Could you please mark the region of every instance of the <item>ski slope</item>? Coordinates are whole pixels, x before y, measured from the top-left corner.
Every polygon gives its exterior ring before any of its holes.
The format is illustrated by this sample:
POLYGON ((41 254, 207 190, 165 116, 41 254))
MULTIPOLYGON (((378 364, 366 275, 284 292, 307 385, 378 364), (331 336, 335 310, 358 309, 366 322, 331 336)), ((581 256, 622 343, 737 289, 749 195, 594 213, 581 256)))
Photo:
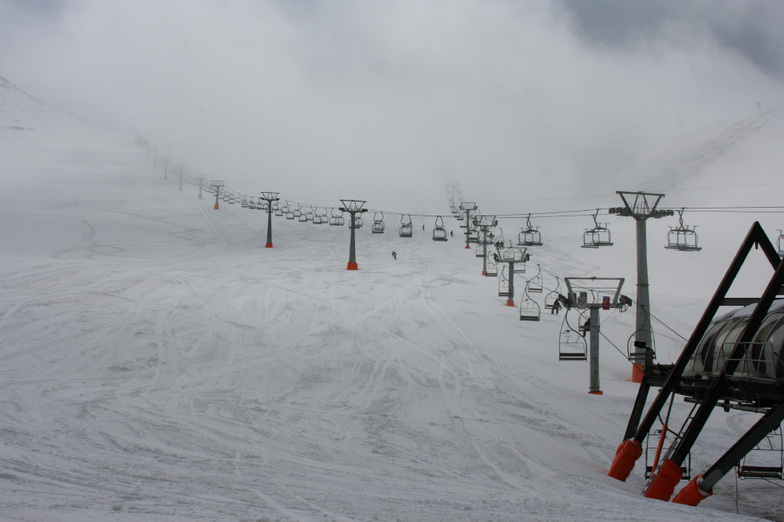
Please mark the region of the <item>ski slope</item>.
MULTIPOLYGON (((0 286, 0 509, 5 520, 622 520, 784 518, 780 489, 771 484, 742 482, 736 515, 734 480, 729 475, 698 509, 641 498, 641 461, 626 484, 605 476, 638 391, 623 353, 634 326, 634 313, 602 315, 602 331, 621 351, 602 341, 601 396, 588 395, 588 362, 558 362, 558 337, 563 317, 544 313, 539 323, 522 322, 497 294, 496 279, 481 277, 481 263, 461 240, 456 220, 446 220, 455 237, 444 243, 430 240, 431 219, 414 218, 414 238, 397 238, 396 217, 388 217, 386 234, 371 235, 369 225, 357 231, 357 271, 347 271, 349 229, 273 218, 273 249, 265 249, 266 213, 201 198, 189 184, 181 190, 128 135, 107 133, 54 113, 4 82, 0 84, 0 286)), ((684 255, 657 248, 668 228, 659 222, 649 230, 653 313, 687 337, 751 221, 719 217, 703 218, 704 252, 684 255)), ((624 294, 634 296, 633 222, 615 219, 616 247, 588 252, 578 246, 588 221, 554 220, 542 229, 546 244, 530 251, 545 272, 545 293, 556 286, 554 276, 625 276, 624 294)), ((701 472, 757 419, 753 414, 715 413, 693 456, 695 472, 701 472)), ((734 183, 719 167, 731 170, 741 155, 782 137, 781 113, 775 113, 756 132, 707 164, 720 186, 734 183)), ((680 339, 667 330, 657 332, 660 360, 667 362, 678 355, 680 339)), ((688 178, 685 167, 673 168, 666 180, 677 190, 700 185, 705 169, 688 178)), ((771 173, 756 192, 782 191, 771 173)), ((767 283, 766 275, 743 282, 749 290, 767 283)), ((507 236, 515 237, 520 223, 503 223, 507 236)), ((723 188, 724 202, 731 201, 733 188, 723 188)), ((685 415, 686 405, 675 404, 675 414, 685 415)), ((775 232, 775 215, 765 229, 775 232)))

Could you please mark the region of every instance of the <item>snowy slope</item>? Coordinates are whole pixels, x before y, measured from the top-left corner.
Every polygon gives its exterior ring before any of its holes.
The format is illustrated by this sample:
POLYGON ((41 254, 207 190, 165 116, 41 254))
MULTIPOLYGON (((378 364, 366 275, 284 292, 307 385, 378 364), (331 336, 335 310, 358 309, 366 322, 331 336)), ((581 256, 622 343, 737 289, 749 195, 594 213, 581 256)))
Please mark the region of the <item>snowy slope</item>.
MULTIPOLYGON (((385 235, 372 235, 368 226, 357 232, 358 273, 346 271, 349 229, 274 219, 274 249, 265 249, 266 214, 223 203, 218 212, 189 185, 181 191, 127 135, 106 134, 47 110, 6 83, 0 83, 0 214, 0 481, 0 505, 4 519, 481 520, 735 519, 734 482, 729 476, 698 509, 642 499, 641 462, 626 484, 604 475, 623 433, 636 390, 627 360, 607 342, 602 346, 602 396, 589 395, 587 362, 558 363, 557 342, 562 316, 543 315, 541 323, 522 322, 497 294, 495 279, 481 277, 479 260, 459 241, 456 221, 448 222, 456 238, 435 244, 416 217, 413 239, 398 238, 391 217, 385 235)), ((652 277, 656 315, 686 336, 751 221, 731 226, 715 217, 727 238, 704 223, 705 252, 684 257, 652 246, 652 277)), ((533 251, 546 273, 545 286, 554 288, 554 276, 626 276, 625 294, 634 295, 633 224, 616 218, 616 248, 588 253, 578 247, 584 223, 572 219, 548 221, 546 245, 533 251)), ((755 418, 752 414, 717 412, 693 462, 697 471, 705 469, 755 418)), ((784 519, 784 506, 775 485, 741 483, 741 514, 784 519)), ((715 169, 743 159, 743 147, 781 138, 781 114, 710 166, 724 184, 735 177, 715 169)), ((604 317, 603 333, 622 349, 633 329, 633 312, 604 317)), ((659 358, 677 357, 678 338, 661 332, 659 358)), ((667 177, 676 189, 708 174, 704 171, 667 177)), ((651 241, 661 240, 664 223, 651 226, 651 241)), ((507 223, 507 234, 516 235, 518 223, 507 223)), ((735 191, 723 188, 726 201, 735 191)))

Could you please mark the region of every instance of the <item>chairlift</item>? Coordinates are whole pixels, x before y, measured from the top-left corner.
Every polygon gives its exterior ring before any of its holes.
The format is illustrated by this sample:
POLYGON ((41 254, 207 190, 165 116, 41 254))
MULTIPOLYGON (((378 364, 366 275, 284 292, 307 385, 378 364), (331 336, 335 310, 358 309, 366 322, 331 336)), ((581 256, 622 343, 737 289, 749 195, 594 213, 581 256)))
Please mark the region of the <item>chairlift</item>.
POLYGON ((598 248, 604 246, 612 246, 613 244, 610 230, 605 226, 608 224, 601 224, 596 220, 600 209, 597 209, 595 214, 592 216, 595 224, 594 229, 586 229, 583 236, 583 241, 582 248, 598 248))
POLYGON ((537 264, 538 273, 531 278, 528 283, 529 288, 527 289, 532 293, 543 293, 543 277, 540 265, 537 264))
POLYGON ((313 219, 313 223, 316 224, 323 224, 327 223, 327 218, 326 220, 327 212, 324 208, 323 213, 319 212, 319 211, 318 207, 314 210, 313 219))
POLYGON ((478 243, 479 241, 479 231, 476 229, 474 229, 469 231, 468 236, 468 242, 471 243, 478 243))
POLYGON ((486 265, 485 276, 490 277, 496 277, 498 274, 498 266, 493 256, 487 256, 486 265))
POLYGON ((248 208, 248 199, 246 195, 243 195, 241 198, 241 207, 244 208, 248 208))
POLYGON ((286 203, 288 204, 285 207, 285 218, 288 220, 293 220, 296 218, 295 214, 294 209, 291 208, 291 204, 286 203))
POLYGON ((283 207, 277 202, 275 202, 273 207, 275 215, 279 217, 283 216, 284 214, 283 207))
POLYGON ((385 229, 384 217, 382 212, 374 212, 373 224, 372 225, 371 232, 374 234, 383 234, 385 229))
POLYGON ((484 245, 480 243, 476 246, 475 253, 477 258, 481 258, 486 256, 485 255, 487 251, 487 245, 484 245))
POLYGON ((257 207, 257 203, 255 199, 252 196, 248 198, 248 209, 251 210, 255 210, 257 207))
POLYGON ((435 223, 435 227, 433 230, 432 240, 436 241, 447 241, 447 232, 444 226, 443 220, 441 216, 437 216, 435 223))
POLYGON ((698 251, 702 249, 698 245, 698 237, 696 231, 696 225, 690 226, 683 224, 683 213, 685 209, 677 210, 679 217, 679 226, 675 227, 670 226, 667 236, 668 245, 664 248, 682 251, 698 251))
MULTIPOLYGON (((559 360, 587 360, 587 343, 584 336, 580 331, 579 326, 577 330, 569 323, 569 315, 570 309, 567 309, 562 322, 559 338, 559 360)), ((586 319, 586 312, 579 312, 578 320, 578 324, 584 324, 586 319)))
POLYGON ((329 220, 329 225, 334 226, 344 226, 344 220, 343 213, 337 209, 333 207, 329 220))
POLYGON ((359 215, 355 215, 353 220, 353 224, 354 225, 350 224, 349 227, 355 229, 359 229, 363 227, 363 220, 361 216, 359 215))
POLYGON ((773 430, 742 459, 736 467, 736 471, 738 478, 745 479, 753 478, 768 479, 775 479, 780 480, 784 479, 784 447, 781 426, 779 426, 773 430))
POLYGON ((310 212, 301 212, 301 210, 298 217, 298 221, 303 223, 308 221, 313 218, 309 218, 310 212))
POLYGON ((518 246, 542 246, 541 234, 538 229, 538 227, 532 227, 530 220, 530 213, 527 218, 526 228, 522 229, 518 237, 518 246))
POLYGON ((498 297, 508 297, 511 295, 509 287, 509 281, 508 266, 507 264, 503 264, 499 273, 498 278, 498 297))
POLYGON ((406 214, 401 216, 401 225, 399 229, 399 237, 413 237, 413 228, 411 219, 410 215, 406 214))
POLYGON ((779 236, 777 240, 777 247, 779 256, 780 256, 784 257, 784 232, 780 228, 779 231, 779 236))
POLYGON ((519 312, 521 321, 540 321, 541 309, 538 303, 530 297, 529 293, 530 291, 530 280, 526 285, 520 304, 519 312))
POLYGON ((559 299, 562 292, 560 285, 560 279, 556 276, 556 288, 546 294, 544 302, 545 306, 545 310, 552 310, 559 299))

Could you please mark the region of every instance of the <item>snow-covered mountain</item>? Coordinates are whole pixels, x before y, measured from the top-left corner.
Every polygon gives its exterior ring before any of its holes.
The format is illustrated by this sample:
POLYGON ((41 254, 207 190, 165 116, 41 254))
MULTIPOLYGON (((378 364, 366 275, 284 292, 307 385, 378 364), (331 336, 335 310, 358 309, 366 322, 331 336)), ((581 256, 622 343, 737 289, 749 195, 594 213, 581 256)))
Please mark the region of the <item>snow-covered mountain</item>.
MULTIPOLYGON (((558 362, 558 340, 564 315, 543 314, 539 322, 519 321, 518 311, 497 295, 497 279, 482 277, 480 260, 464 246, 456 220, 445 220, 454 235, 446 242, 431 241, 432 217, 414 217, 414 238, 397 237, 398 216, 388 215, 386 234, 372 234, 367 226, 357 231, 357 271, 347 271, 349 229, 274 218, 272 249, 265 248, 266 213, 197 197, 198 188, 179 185, 130 135, 105 133, 52 111, 0 79, 0 420, 0 506, 5 520, 61 519, 422 520, 639 520, 736 518, 736 482, 728 476, 698 509, 642 498, 642 461, 625 484, 605 476, 622 436, 636 391, 624 352, 635 325, 633 313, 602 315, 601 396, 588 394, 588 362, 558 362)), ((658 158, 663 174, 643 188, 668 191, 663 205, 678 207, 774 205, 781 201, 782 111, 772 111, 694 132, 680 158, 658 158)), ((686 255, 661 248, 670 220, 651 222, 648 230, 653 314, 675 331, 687 337, 753 219, 759 220, 771 235, 783 226, 781 214, 692 213, 704 250, 686 255)), ((634 296, 634 226, 630 219, 611 217, 615 247, 595 250, 580 249, 582 231, 593 224, 589 214, 542 220, 544 246, 532 248, 524 279, 542 267, 546 295, 564 276, 625 276, 624 294, 634 296)), ((704 471, 757 417, 746 412, 716 412, 695 449, 692 462, 695 473, 704 471)), ((737 510, 744 515, 784 520, 784 505, 777 485, 748 481, 739 483, 737 510)), ((663 327, 657 333, 658 358, 664 363, 676 358, 683 341, 663 327)), ((771 270, 760 261, 734 290, 750 294, 765 285, 771 270)), ((500 224, 508 238, 516 238, 521 221, 508 219, 500 224)), ((609 194, 595 206, 621 205, 616 195, 609 194)), ((447 201, 431 213, 449 215, 447 201)), ((675 403, 675 415, 685 416, 687 406, 675 403)), ((497 211, 479 200, 482 211, 497 211)))

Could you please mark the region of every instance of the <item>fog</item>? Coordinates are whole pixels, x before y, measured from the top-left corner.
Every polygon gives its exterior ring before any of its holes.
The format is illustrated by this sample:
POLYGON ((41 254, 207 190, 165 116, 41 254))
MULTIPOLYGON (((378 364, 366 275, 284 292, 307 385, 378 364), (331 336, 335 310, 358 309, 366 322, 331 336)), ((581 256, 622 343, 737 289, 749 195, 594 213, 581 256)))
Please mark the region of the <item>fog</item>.
POLYGON ((279 191, 282 198, 320 205, 336 205, 339 198, 367 199, 369 206, 394 212, 445 212, 444 181, 456 182, 464 196, 491 210, 560 208, 598 204, 592 196, 633 189, 669 167, 646 159, 671 148, 676 158, 681 136, 716 123, 784 105, 781 28, 784 24, 784 7, 778 2, 673 2, 533 1, 275 2, 198 0, 113 2, 86 0, 32 2, 0 0, 0 75, 45 103, 99 126, 141 133, 190 173, 221 179, 243 192, 279 191))

